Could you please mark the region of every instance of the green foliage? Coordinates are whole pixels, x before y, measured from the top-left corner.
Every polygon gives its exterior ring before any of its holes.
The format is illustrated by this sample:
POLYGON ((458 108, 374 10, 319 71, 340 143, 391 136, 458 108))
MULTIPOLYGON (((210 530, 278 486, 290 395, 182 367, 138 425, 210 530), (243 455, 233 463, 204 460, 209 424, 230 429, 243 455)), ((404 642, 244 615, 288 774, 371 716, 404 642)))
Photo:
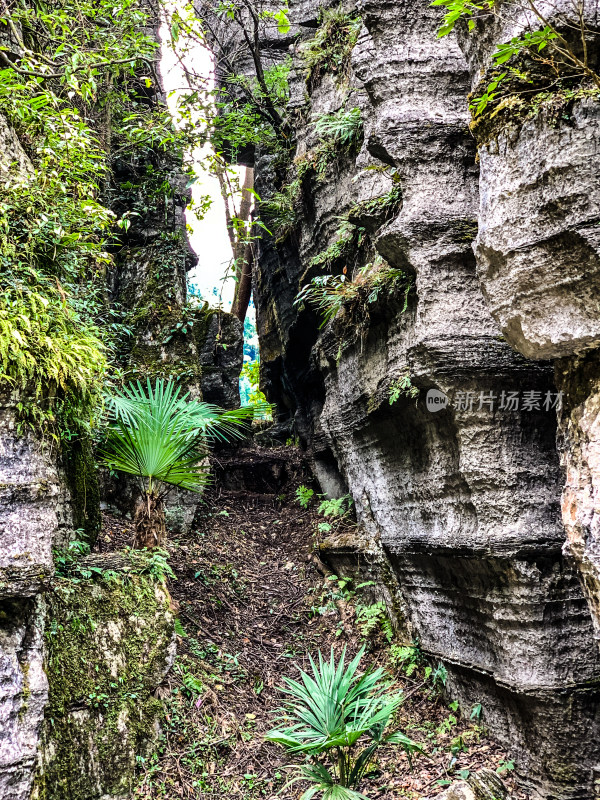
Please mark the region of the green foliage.
POLYGON ((301 197, 301 188, 300 179, 296 178, 283 186, 280 192, 276 192, 268 199, 260 202, 260 213, 267 227, 280 241, 289 234, 297 223, 298 217, 298 208, 301 197))
POLYGON ((498 774, 502 775, 513 770, 514 770, 515 764, 513 760, 508 760, 502 759, 496 771, 498 774))
MULTIPOLYGON (((574 8, 575 24, 570 27, 579 34, 580 42, 573 44, 531 2, 529 11, 540 26, 538 30, 530 29, 504 43, 498 44, 492 56, 493 65, 498 68, 507 63, 507 70, 501 72, 497 69, 492 74, 481 94, 473 97, 470 103, 471 111, 475 117, 482 115, 491 104, 500 104, 515 89, 508 85, 510 77, 528 81, 527 77, 516 67, 518 60, 523 58, 542 67, 541 82, 548 88, 561 88, 564 81, 581 83, 582 78, 589 80, 600 90, 600 75, 591 67, 588 59, 589 39, 598 35, 597 31, 587 28, 583 16, 578 19, 578 12, 574 8), (512 60, 513 66, 508 65, 512 60)), ((459 20, 465 21, 470 34, 476 29, 476 20, 493 13, 501 6, 499 0, 486 0, 480 3, 469 0, 434 0, 430 5, 445 8, 443 21, 438 31, 438 37, 449 35, 459 20)), ((502 7, 499 13, 508 14, 520 14, 518 8, 508 10, 502 7)), ((530 102, 534 92, 528 87, 524 91, 530 102)))
POLYGON ((138 381, 108 398, 107 402, 112 418, 101 453, 102 460, 110 468, 148 480, 148 493, 155 491, 156 484, 162 483, 198 492, 205 486, 207 478, 206 459, 209 441, 216 438, 223 440, 243 436, 239 429, 254 417, 256 406, 250 406, 225 412, 210 404, 189 400, 174 383, 158 379, 153 388, 148 378, 146 388, 138 381))
MULTIPOLYGON (((295 161, 287 181, 282 188, 260 203, 260 212, 267 228, 281 240, 285 238, 297 224, 302 200, 302 182, 307 175, 312 172, 318 181, 324 181, 328 166, 336 161, 346 152, 360 143, 362 135, 362 123, 360 109, 356 108, 346 111, 342 108, 336 112, 318 117, 314 124, 321 141, 315 148, 295 161)), ((340 252, 334 249, 326 256, 329 260, 335 258, 348 248, 355 239, 361 238, 357 228, 351 228, 347 222, 344 230, 339 233, 340 240, 337 246, 340 252), (346 233, 351 233, 350 242, 346 241, 346 233)))
POLYGON ((348 514, 352 510, 353 502, 351 495, 345 495, 338 498, 328 499, 321 495, 321 501, 318 508, 318 513, 325 517, 342 517, 348 514))
POLYGON ((409 372, 403 375, 391 382, 389 389, 389 404, 392 405, 402 396, 410 398, 417 398, 419 395, 419 389, 412 385, 409 372))
POLYGON ((147 551, 142 551, 142 559, 136 554, 140 552, 136 550, 128 551, 134 560, 137 560, 138 567, 137 570, 139 574, 147 575, 154 581, 158 583, 165 583, 167 579, 175 580, 176 576, 168 563, 168 559, 169 555, 167 551, 158 549, 147 551))
POLYGON ((394 666, 401 669, 409 677, 424 664, 424 657, 420 648, 419 643, 416 641, 409 645, 392 645, 390 651, 391 661, 394 666))
POLYGON ((301 181, 306 176, 313 173, 318 183, 323 182, 326 177, 328 166, 336 162, 345 151, 340 149, 333 138, 326 138, 321 140, 317 146, 301 156, 295 159, 294 166, 297 176, 301 181))
POLYGON ((94 101, 104 78, 108 75, 115 79, 126 72, 133 76, 136 65, 143 61, 148 66, 155 58, 158 44, 146 34, 144 27, 152 22, 146 4, 135 0, 39 0, 33 4, 14 4, 0 21, 8 32, 9 27, 19 51, 19 58, 15 66, 40 82, 55 80, 85 101, 94 101), (44 44, 43 54, 36 46, 41 40, 44 44))
POLYGON ((289 95, 289 78, 291 67, 291 57, 287 57, 283 62, 272 65, 264 69, 264 85, 257 78, 239 74, 230 74, 223 87, 215 90, 215 97, 218 113, 213 122, 212 142, 217 152, 225 152, 233 162, 239 153, 258 146, 268 152, 279 152, 287 146, 277 126, 267 111, 271 105, 279 116, 284 117, 289 95))
POLYGON ((339 79, 345 76, 349 65, 351 53, 357 40, 361 24, 361 18, 345 12, 341 5, 336 8, 324 9, 320 12, 319 26, 313 39, 302 44, 300 49, 301 55, 306 67, 306 82, 312 89, 320 82, 322 76, 327 73, 337 75, 339 79))
POLYGON ((126 548, 121 552, 126 565, 121 567, 119 572, 111 569, 105 569, 101 566, 81 559, 90 554, 90 547, 88 543, 80 540, 72 540, 63 548, 55 548, 53 552, 56 577, 69 579, 73 583, 78 583, 95 578, 110 582, 115 581, 125 583, 130 575, 146 576, 152 581, 159 584, 164 584, 167 579, 176 581, 176 577, 168 562, 169 553, 163 549, 143 550, 126 548))
POLYGON ((345 218, 336 234, 336 238, 332 244, 312 258, 310 262, 310 267, 315 268, 319 267, 331 270, 337 264, 350 259, 358 252, 366 241, 366 232, 364 228, 352 224, 345 218))
POLYGON ((283 691, 289 698, 279 713, 280 728, 268 732, 266 739, 281 745, 291 754, 308 756, 311 761, 296 767, 297 777, 292 781, 307 780, 313 785, 302 795, 303 800, 309 800, 320 792, 324 798, 363 798, 356 790, 369 767, 377 749, 385 744, 400 744, 409 755, 423 751, 421 747, 399 731, 388 733, 388 727, 394 714, 402 702, 402 696, 392 693, 382 668, 370 669, 361 673, 358 668, 364 653, 364 647, 347 665, 345 648, 337 664, 332 647, 330 659, 326 661, 320 651, 317 662, 309 657, 312 675, 301 670, 299 682, 286 677, 283 691), (362 738, 366 743, 359 753, 356 747, 362 738))
POLYGON ((475 28, 475 23, 474 16, 479 16, 481 12, 491 12, 496 4, 496 0, 484 0, 484 2, 472 2, 472 0, 433 0, 431 6, 440 6, 446 9, 444 15, 443 22, 438 31, 438 37, 442 37, 447 35, 452 31, 459 20, 464 19, 467 21, 469 32, 475 28))
POLYGON ((325 275, 313 278, 310 284, 305 285, 298 294, 295 300, 295 305, 303 306, 307 303, 315 308, 321 317, 321 328, 334 319, 343 307, 348 295, 346 288, 347 279, 345 275, 325 275))
POLYGON ((65 548, 56 548, 53 553, 55 566, 56 575, 60 577, 68 577, 73 571, 82 556, 89 554, 90 550, 89 544, 80 540, 71 540, 65 548))
POLYGON ((448 674, 446 668, 440 661, 433 672, 432 677, 433 686, 436 687, 441 688, 445 687, 447 680, 448 674))
POLYGON ((381 219, 381 224, 394 216, 399 211, 402 200, 402 191, 400 178, 397 172, 394 170, 391 174, 393 184, 391 189, 383 195, 362 202, 352 207, 348 214, 349 218, 359 222, 361 217, 365 216, 374 217, 381 219))
POLYGON ((252 406, 257 406, 259 410, 257 416, 263 419, 272 419, 272 413, 266 398, 260 387, 260 363, 258 358, 254 360, 245 362, 242 369, 240 377, 247 380, 249 385, 250 390, 248 394, 248 404, 252 406))
POLYGON ((368 310, 368 305, 375 303, 383 291, 393 292, 403 285, 405 289, 404 305, 402 311, 406 310, 411 282, 402 270, 391 268, 377 270, 368 279, 361 282, 356 282, 348 280, 345 274, 318 276, 312 279, 311 283, 304 286, 296 297, 295 304, 299 305, 310 304, 315 308, 321 317, 321 327, 336 318, 339 312, 345 308, 355 306, 363 312, 368 310))
POLYGON ((12 4, 0 20, 6 43, 0 52, 0 111, 17 132, 31 162, 20 161, 5 178, 0 205, 0 289, 0 357, 2 361, 0 382, 24 390, 29 399, 20 409, 30 422, 58 437, 66 428, 72 432, 90 427, 99 403, 106 362, 120 335, 117 322, 105 304, 106 269, 113 261, 108 249, 120 229, 127 230, 129 218, 120 220, 99 201, 109 182, 109 168, 105 146, 110 140, 112 155, 124 157, 145 148, 177 148, 181 135, 174 130, 168 111, 159 104, 148 105, 148 95, 157 89, 154 66, 158 44, 148 32, 155 22, 148 5, 140 0, 44 0, 29 4, 12 4))
POLYGON ((314 123, 317 134, 324 139, 330 139, 342 146, 349 147, 358 143, 361 139, 363 126, 360 109, 356 107, 347 111, 342 108, 335 112, 319 116, 314 123))
POLYGON ((23 389, 30 397, 17 408, 32 424, 55 423, 58 417, 65 416, 80 423, 91 423, 92 409, 99 396, 106 365, 105 349, 99 337, 98 328, 74 309, 69 310, 64 292, 59 285, 34 269, 13 269, 1 277, 2 291, 0 299, 0 356, 2 368, 0 380, 13 388, 23 389))
POLYGON ((378 629, 382 630, 388 642, 392 641, 394 634, 393 628, 387 612, 386 604, 382 601, 378 601, 369 605, 357 604, 356 609, 356 620, 358 628, 363 638, 368 638, 378 629))
POLYGON ((302 508, 307 508, 312 500, 314 496, 314 490, 304 485, 300 485, 296 490, 296 497, 297 501, 302 508))

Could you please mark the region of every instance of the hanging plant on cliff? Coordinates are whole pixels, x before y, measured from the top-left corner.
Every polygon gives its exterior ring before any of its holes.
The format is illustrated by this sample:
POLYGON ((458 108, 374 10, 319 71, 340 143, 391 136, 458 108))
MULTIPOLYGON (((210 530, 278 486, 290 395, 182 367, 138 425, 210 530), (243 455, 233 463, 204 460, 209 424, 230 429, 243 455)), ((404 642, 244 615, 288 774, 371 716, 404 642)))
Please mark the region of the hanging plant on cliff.
POLYGON ((600 89, 600 74, 597 68, 597 53, 600 35, 597 29, 597 3, 578 0, 563 9, 532 0, 507 4, 497 0, 432 0, 431 5, 443 9, 443 16, 437 37, 448 36, 459 22, 469 35, 481 35, 480 22, 493 16, 521 32, 507 41, 497 43, 490 69, 477 86, 470 102, 471 111, 476 121, 488 109, 491 119, 503 110, 509 110, 514 117, 517 110, 524 111, 528 108, 533 112, 542 104, 561 95, 564 102, 589 94, 596 95, 600 89))
POLYGON ((189 400, 172 381, 157 380, 154 388, 148 378, 146 387, 139 381, 131 384, 108 399, 108 408, 112 419, 101 454, 102 461, 111 469, 138 477, 143 484, 143 494, 134 512, 135 535, 134 548, 154 548, 163 545, 166 537, 164 500, 174 486, 200 493, 208 481, 207 457, 211 442, 215 440, 227 441, 243 437, 243 426, 256 415, 256 405, 224 411, 215 406, 202 402, 189 400))

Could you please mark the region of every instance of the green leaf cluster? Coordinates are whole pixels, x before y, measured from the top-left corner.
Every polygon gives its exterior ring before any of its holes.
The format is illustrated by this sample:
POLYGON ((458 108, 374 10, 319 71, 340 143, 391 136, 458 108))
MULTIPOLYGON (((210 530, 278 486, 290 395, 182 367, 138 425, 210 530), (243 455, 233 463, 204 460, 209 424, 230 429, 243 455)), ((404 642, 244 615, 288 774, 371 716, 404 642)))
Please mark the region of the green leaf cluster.
POLYGON ((362 137, 363 126, 360 109, 357 106, 349 110, 342 108, 335 112, 319 116, 315 122, 315 128, 318 135, 324 139, 330 139, 342 146, 349 147, 358 143, 362 137))
POLYGON ((321 10, 319 18, 319 26, 314 37, 301 45, 300 52, 306 68, 306 82, 311 89, 317 86, 324 74, 334 74, 339 77, 343 78, 347 72, 352 51, 356 43, 362 22, 360 17, 352 13, 346 13, 341 5, 333 8, 321 10))
POLYGON ((289 77, 292 65, 291 57, 287 56, 282 62, 273 64, 264 70, 264 86, 254 77, 237 73, 229 75, 224 86, 215 90, 215 99, 218 113, 214 119, 211 139, 216 152, 225 152, 232 161, 241 153, 249 148, 260 147, 265 151, 275 153, 287 148, 288 144, 282 134, 273 123, 272 116, 269 112, 272 107, 283 118, 289 97, 289 77))
POLYGON ((57 436, 64 431, 90 426, 101 403, 101 389, 109 357, 120 334, 117 317, 108 309, 105 299, 106 276, 119 228, 126 231, 130 220, 118 220, 106 203, 111 176, 108 145, 113 159, 129 157, 145 148, 178 148, 178 136, 164 107, 148 101, 157 88, 155 62, 158 44, 148 32, 155 21, 150 5, 140 0, 40 0, 11 4, 0 17, 0 31, 4 34, 0 57, 0 112, 15 130, 26 153, 3 176, 0 192, 0 381, 6 388, 22 390, 26 398, 19 408, 30 421, 57 436))
POLYGON ((377 301, 383 291, 394 292, 400 287, 404 287, 404 303, 402 311, 406 310, 409 292, 412 285, 411 281, 402 270, 389 267, 379 269, 360 282, 348 280, 345 274, 339 275, 321 275, 314 278, 300 290, 295 300, 295 305, 303 306, 307 303, 314 307, 321 317, 321 328, 334 319, 343 308, 357 304, 364 309, 377 301))
POLYGON ((364 646, 352 660, 346 663, 346 648, 337 662, 333 651, 327 661, 319 650, 316 661, 309 657, 312 674, 302 671, 298 681, 286 677, 284 692, 288 699, 279 713, 279 727, 269 732, 265 739, 282 745, 291 754, 309 756, 311 762, 297 766, 297 776, 293 781, 309 781, 312 785, 302 796, 302 800, 309 800, 320 792, 324 798, 364 798, 357 790, 371 763, 377 747, 388 744, 400 744, 408 754, 422 752, 422 748, 400 731, 389 733, 387 728, 403 699, 401 694, 393 693, 382 668, 359 671, 359 666, 365 650, 364 646), (365 747, 357 753, 356 746, 364 736, 365 747))

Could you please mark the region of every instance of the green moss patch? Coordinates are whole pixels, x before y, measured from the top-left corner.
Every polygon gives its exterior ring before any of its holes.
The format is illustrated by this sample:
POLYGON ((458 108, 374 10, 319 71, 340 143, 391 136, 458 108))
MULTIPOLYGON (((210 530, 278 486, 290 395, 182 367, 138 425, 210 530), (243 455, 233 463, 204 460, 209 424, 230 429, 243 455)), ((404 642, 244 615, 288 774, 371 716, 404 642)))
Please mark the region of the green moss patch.
POLYGON ((151 576, 120 570, 121 558, 114 564, 107 558, 106 569, 87 580, 56 579, 46 598, 48 608, 45 635, 47 653, 45 666, 49 684, 49 696, 43 728, 42 765, 36 783, 34 797, 58 800, 88 800, 103 796, 127 796, 133 787, 137 757, 146 754, 156 736, 162 713, 162 703, 153 695, 170 664, 173 621, 169 608, 169 596, 162 583, 154 581, 151 576))

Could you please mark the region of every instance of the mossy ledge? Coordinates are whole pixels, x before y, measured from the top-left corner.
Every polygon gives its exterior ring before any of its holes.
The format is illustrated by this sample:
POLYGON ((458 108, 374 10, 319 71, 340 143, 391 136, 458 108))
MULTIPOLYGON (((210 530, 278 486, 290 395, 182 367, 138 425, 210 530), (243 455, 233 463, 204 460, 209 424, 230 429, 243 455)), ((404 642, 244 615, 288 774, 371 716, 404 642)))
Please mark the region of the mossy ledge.
POLYGON ((145 574, 135 574, 135 566, 123 568, 123 557, 105 555, 102 574, 94 572, 91 578, 79 580, 56 578, 46 596, 47 612, 45 631, 46 658, 45 663, 49 686, 49 696, 43 726, 38 770, 32 800, 91 800, 102 797, 125 798, 131 796, 135 780, 137 758, 148 754, 157 735, 163 711, 162 702, 155 697, 156 690, 170 667, 174 653, 173 619, 168 592, 162 583, 145 574))

